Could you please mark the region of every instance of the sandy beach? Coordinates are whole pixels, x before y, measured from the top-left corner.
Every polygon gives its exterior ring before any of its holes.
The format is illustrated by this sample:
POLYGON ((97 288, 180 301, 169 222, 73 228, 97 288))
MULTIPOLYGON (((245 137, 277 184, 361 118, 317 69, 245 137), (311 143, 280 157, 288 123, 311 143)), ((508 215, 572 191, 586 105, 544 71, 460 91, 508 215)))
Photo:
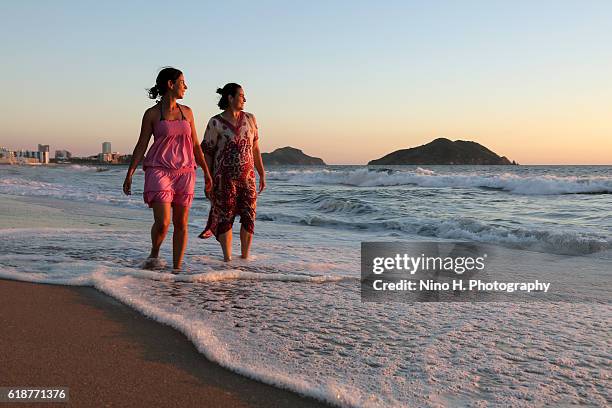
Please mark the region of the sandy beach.
MULTIPOLYGON (((0 280, 0 324, 3 328, 0 335, 0 386, 19 386, 40 387, 61 386, 70 387, 70 406, 111 406, 242 407, 313 407, 325 405, 233 373, 209 361, 179 332, 152 320, 92 288, 59 286, 0 280)), ((44 406, 66 406, 58 403, 44 406)), ((15 406, 26 406, 21 402, 15 406)))

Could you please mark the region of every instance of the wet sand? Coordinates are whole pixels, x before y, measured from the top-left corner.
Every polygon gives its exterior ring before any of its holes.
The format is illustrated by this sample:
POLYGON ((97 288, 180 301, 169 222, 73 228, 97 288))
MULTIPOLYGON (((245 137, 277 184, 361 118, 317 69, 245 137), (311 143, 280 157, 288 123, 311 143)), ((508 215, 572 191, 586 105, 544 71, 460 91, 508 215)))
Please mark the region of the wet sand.
MULTIPOLYGON (((138 406, 189 407, 315 407, 328 405, 235 374, 206 359, 182 333, 148 318, 92 288, 27 283, 0 279, 0 386, 69 387, 70 406, 134 407, 138 406)), ((44 403, 45 407, 67 405, 64 403, 44 403)), ((28 406, 24 403, 8 404, 2 406, 28 406)))

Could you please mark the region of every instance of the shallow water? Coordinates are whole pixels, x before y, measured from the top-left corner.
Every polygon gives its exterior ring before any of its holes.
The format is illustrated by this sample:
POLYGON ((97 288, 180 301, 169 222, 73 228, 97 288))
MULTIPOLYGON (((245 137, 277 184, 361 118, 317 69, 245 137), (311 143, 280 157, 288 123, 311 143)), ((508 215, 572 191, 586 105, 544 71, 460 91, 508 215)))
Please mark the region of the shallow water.
MULTIPOLYGON (((0 231, 0 276, 18 280, 92 286, 185 333, 208 358, 242 374, 344 406, 516 406, 580 404, 603 406, 611 402, 609 329, 612 319, 609 297, 601 303, 362 303, 360 299, 360 242, 463 239, 500 245, 500 250, 546 259, 596 266, 609 264, 612 223, 610 205, 612 172, 610 167, 531 168, 527 167, 417 167, 375 171, 345 166, 305 170, 292 168, 269 169, 269 190, 260 197, 252 260, 224 264, 216 241, 191 239, 186 254, 186 269, 183 274, 139 269, 148 248, 149 212, 138 194, 126 199, 120 193, 125 167, 101 172, 82 167, 49 168, 0 167, 0 193, 22 196, 19 202, 5 195, 1 200, 21 203, 24 219, 34 216, 34 204, 60 209, 45 216, 54 219, 54 226, 66 222, 65 228, 22 228, 17 218, 0 231)), ((206 200, 196 200, 191 217, 191 237, 199 232, 208 209, 206 200)), ((170 262, 170 239, 166 240, 161 252, 170 262)), ((142 173, 137 173, 134 191, 142 187, 142 173)), ((560 266, 564 280, 573 278, 560 266)))

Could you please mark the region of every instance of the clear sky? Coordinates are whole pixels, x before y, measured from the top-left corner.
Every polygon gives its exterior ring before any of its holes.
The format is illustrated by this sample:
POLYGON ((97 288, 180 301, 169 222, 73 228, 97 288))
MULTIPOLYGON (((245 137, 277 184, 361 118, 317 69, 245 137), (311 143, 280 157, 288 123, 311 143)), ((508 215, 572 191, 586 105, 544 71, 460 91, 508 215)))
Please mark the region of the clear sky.
POLYGON ((184 71, 189 89, 183 102, 194 109, 200 138, 207 118, 217 113, 215 89, 228 81, 243 84, 247 99, 246 110, 256 114, 260 127, 263 152, 290 145, 333 164, 361 164, 398 149, 422 145, 437 137, 476 141, 523 164, 612 164, 612 2, 608 1, 420 1, 243 1, 226 2, 82 1, 76 2, 6 1, 0 5, 2 62, 0 72, 4 96, 0 101, 0 147, 35 149, 38 142, 81 155, 98 154, 103 141, 112 141, 113 150, 130 154, 137 139, 143 110, 152 105, 144 89, 152 86, 159 68, 170 64, 184 71))

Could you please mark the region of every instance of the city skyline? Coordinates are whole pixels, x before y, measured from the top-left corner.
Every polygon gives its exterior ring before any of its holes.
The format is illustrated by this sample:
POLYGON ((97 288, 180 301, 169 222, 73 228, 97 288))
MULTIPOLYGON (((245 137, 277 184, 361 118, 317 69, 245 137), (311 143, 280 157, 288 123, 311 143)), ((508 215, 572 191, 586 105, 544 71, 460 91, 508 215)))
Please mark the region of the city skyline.
POLYGON ((0 31, 6 39, 0 47, 9 58, 0 68, 5 93, 14 97, 0 100, 3 127, 0 131, 0 145, 16 148, 44 142, 79 156, 96 155, 99 141, 110 140, 117 151, 130 154, 138 138, 142 113, 155 102, 146 98, 146 88, 153 86, 158 69, 169 64, 183 70, 188 87, 183 103, 193 108, 200 141, 208 118, 217 113, 215 89, 230 81, 243 84, 247 100, 245 109, 257 115, 263 152, 290 145, 332 164, 363 164, 393 151, 423 145, 438 137, 473 141, 522 164, 612 164, 612 120, 608 103, 612 98, 612 57, 607 48, 612 39, 612 3, 599 1, 575 2, 536 2, 400 2, 390 1, 380 8, 369 2, 336 3, 312 2, 301 5, 278 2, 221 4, 186 2, 171 10, 140 2, 122 3, 125 13, 116 14, 116 3, 90 4, 67 2, 59 5, 30 2, 8 4, 0 31), (242 23, 229 32, 219 16, 230 15, 242 23), (157 27, 165 21, 175 24, 181 38, 157 27), (230 57, 226 50, 239 50, 230 57), (24 20, 31 29, 22 30, 24 20))
POLYGON ((132 154, 124 154, 117 152, 112 152, 112 143, 106 141, 101 144, 103 151, 92 155, 81 156, 73 155, 68 149, 55 149, 54 159, 50 157, 50 145, 38 144, 38 150, 30 150, 21 148, 15 149, 11 149, 4 146, 0 146, 0 164, 49 164, 53 159, 53 163, 69 163, 116 164, 129 164, 132 154))
MULTIPOLYGON (((57 153, 66 152, 72 154, 73 150, 65 147, 59 149, 59 146, 54 146, 57 148, 50 148, 54 145, 48 144, 38 144, 38 150, 32 150, 26 147, 20 146, 10 146, 6 145, 0 146, 0 149, 3 149, 15 152, 20 151, 38 151, 40 152, 45 151, 49 153, 53 151, 57 154, 57 153)), ((94 153, 82 155, 81 157, 87 157, 96 156, 101 153, 103 154, 114 153, 122 153, 120 152, 112 152, 112 142, 105 141, 100 143, 101 147, 100 151, 94 153)), ((130 152, 125 154, 132 154, 130 152)))

